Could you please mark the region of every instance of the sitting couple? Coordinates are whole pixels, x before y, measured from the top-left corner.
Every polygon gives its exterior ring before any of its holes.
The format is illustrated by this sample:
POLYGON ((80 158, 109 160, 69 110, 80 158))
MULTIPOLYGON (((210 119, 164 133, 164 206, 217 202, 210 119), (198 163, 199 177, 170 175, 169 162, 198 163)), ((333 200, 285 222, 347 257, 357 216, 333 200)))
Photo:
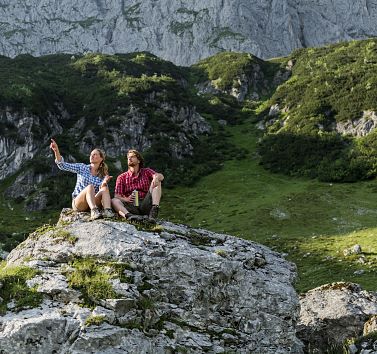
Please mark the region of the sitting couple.
POLYGON ((99 149, 94 149, 90 155, 90 164, 76 163, 66 163, 60 153, 57 143, 52 139, 50 146, 55 155, 55 161, 59 169, 78 174, 75 188, 72 194, 72 208, 76 211, 91 211, 91 221, 101 217, 110 218, 114 216, 112 208, 122 217, 132 221, 148 218, 152 223, 157 218, 159 209, 159 204, 162 192, 161 183, 164 178, 163 175, 143 166, 144 161, 139 152, 135 150, 129 150, 127 154, 128 170, 120 175, 116 179, 115 196, 111 200, 109 189, 107 184, 112 177, 108 173, 108 168, 105 162, 105 155, 103 151, 99 149), (136 198, 134 191, 138 192, 136 198))

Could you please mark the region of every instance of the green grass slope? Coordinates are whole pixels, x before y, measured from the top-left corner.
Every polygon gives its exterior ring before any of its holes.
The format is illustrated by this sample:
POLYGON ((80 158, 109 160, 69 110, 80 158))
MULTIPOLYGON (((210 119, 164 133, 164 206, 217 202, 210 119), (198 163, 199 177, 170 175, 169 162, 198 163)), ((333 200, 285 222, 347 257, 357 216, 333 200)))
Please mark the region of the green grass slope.
POLYGON ((326 183, 308 179, 291 177, 280 174, 272 174, 264 169, 258 162, 258 158, 255 154, 256 145, 261 133, 255 129, 255 121, 250 121, 228 129, 234 143, 248 151, 247 159, 239 159, 236 154, 232 160, 225 161, 222 169, 199 180, 195 186, 190 188, 181 187, 165 191, 162 204, 162 216, 171 220, 234 235, 264 244, 280 252, 286 253, 288 259, 296 263, 299 275, 297 286, 298 291, 302 292, 328 282, 341 281, 350 281, 358 283, 368 290, 377 290, 377 210, 376 206, 377 192, 377 182, 373 181, 348 184, 340 184, 326 183), (356 244, 361 244, 364 256, 356 255, 344 256, 343 251, 356 244))

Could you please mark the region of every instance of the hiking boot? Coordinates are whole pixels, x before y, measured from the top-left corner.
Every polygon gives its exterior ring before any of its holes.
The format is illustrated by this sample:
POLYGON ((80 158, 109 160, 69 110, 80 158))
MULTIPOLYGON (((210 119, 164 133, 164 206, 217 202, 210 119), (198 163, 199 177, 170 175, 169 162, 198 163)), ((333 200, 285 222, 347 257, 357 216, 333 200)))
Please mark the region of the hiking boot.
POLYGON ((127 221, 141 221, 143 220, 143 216, 141 215, 137 215, 129 213, 127 213, 125 217, 126 217, 127 221))
POLYGON ((96 207, 92 209, 91 210, 91 215, 90 220, 94 220, 98 219, 102 216, 98 208, 96 207))
POLYGON ((103 218, 113 218, 115 215, 112 209, 110 208, 105 208, 102 213, 103 218))
POLYGON ((149 219, 155 220, 158 216, 159 210, 159 205, 152 205, 151 209, 149 213, 149 219))

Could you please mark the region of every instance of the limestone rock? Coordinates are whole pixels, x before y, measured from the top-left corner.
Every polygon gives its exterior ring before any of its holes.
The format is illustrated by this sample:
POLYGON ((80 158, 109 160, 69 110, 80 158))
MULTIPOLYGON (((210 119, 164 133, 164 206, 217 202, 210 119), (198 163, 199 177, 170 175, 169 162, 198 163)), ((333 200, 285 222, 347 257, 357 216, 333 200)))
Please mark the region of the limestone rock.
POLYGON ((19 200, 25 199, 28 195, 35 191, 38 183, 40 183, 43 179, 43 174, 35 173, 34 170, 28 170, 23 172, 17 177, 15 181, 11 186, 7 188, 4 194, 8 198, 19 200))
POLYGON ((8 198, 14 199, 19 202, 26 199, 25 207, 27 211, 33 211, 42 210, 46 207, 47 203, 47 195, 42 191, 38 189, 38 184, 42 182, 47 176, 47 173, 39 173, 34 171, 34 169, 30 169, 22 172, 16 179, 14 183, 9 187, 5 191, 4 195, 8 198))
POLYGON ((377 294, 362 290, 360 286, 356 284, 339 282, 325 285, 311 290, 300 297, 301 308, 297 334, 304 343, 307 348, 315 349, 317 353, 325 353, 328 348, 335 345, 341 345, 348 338, 354 338, 363 335, 364 323, 368 320, 371 315, 377 314, 377 294))
MULTIPOLYGON (((17 134, 10 134, 0 133, 0 181, 19 170, 22 164, 31 159, 41 152, 40 141, 49 141, 49 137, 60 134, 63 130, 61 123, 65 118, 65 115, 61 113, 60 115, 48 113, 42 118, 28 112, 17 112, 8 106, 4 109, 0 109, 0 123, 6 124, 11 127, 17 134)), ((32 179, 34 183, 39 179, 38 174, 31 176, 27 174, 19 176, 17 183, 21 185, 25 185, 27 181, 32 179)), ((26 192, 18 192, 22 194, 15 197, 24 197, 26 192)), ((7 189, 9 194, 14 194, 16 191, 7 189)))
POLYGON ((360 353, 361 354, 375 354, 377 351, 377 340, 376 336, 377 330, 377 315, 373 315, 364 325, 363 337, 357 338, 355 342, 348 346, 349 353, 354 354, 360 353))
POLYGON ((367 335, 370 333, 377 332, 377 314, 375 315, 374 315, 364 324, 363 335, 367 335))
MULTIPOLYGON (((0 258, 1 260, 5 260, 9 253, 10 252, 5 251, 1 249, 0 250, 0 258)), ((1 289, 1 284, 0 287, 1 289)))
POLYGON ((288 0, 273 1, 253 0, 211 0, 184 2, 168 0, 133 2, 121 0, 99 0, 88 2, 42 0, 42 1, 31 0, 26 3, 20 0, 3 0, 0 7, 1 34, 0 39, 0 55, 15 56, 23 52, 39 55, 63 52, 70 53, 96 52, 117 53, 147 51, 180 65, 188 65, 223 50, 249 52, 261 58, 268 58, 286 55, 296 48, 318 46, 330 43, 373 37, 377 34, 376 26, 377 6, 372 1, 288 0))
MULTIPOLYGON (((6 315, 0 318, 0 352, 5 353, 21 352, 48 353, 165 353, 183 350, 189 353, 223 353, 227 351, 241 353, 302 353, 302 344, 296 337, 295 328, 299 310, 298 297, 292 285, 296 276, 295 266, 280 255, 264 246, 230 236, 162 221, 154 230, 143 229, 143 225, 135 225, 114 220, 86 221, 85 213, 77 214, 68 209, 64 209, 58 226, 31 235, 7 256, 8 265, 23 264, 39 270, 39 274, 28 282, 44 295, 44 301, 38 308, 23 310, 19 313, 9 310, 6 315), (118 275, 110 282, 116 295, 112 298, 94 299, 94 311, 87 308, 80 289, 69 288, 66 275, 75 268, 73 260, 86 258, 94 259, 100 262, 121 262, 128 265, 124 273, 125 279, 118 275), (93 316, 99 321, 94 324, 88 324, 93 316)), ((105 273, 110 271, 111 266, 104 265, 101 269, 105 273)))
POLYGON ((351 120, 344 122, 337 122, 335 130, 340 134, 349 135, 357 137, 361 137, 367 135, 377 127, 377 117, 376 112, 372 111, 364 111, 362 116, 358 119, 351 120))
POLYGON ((28 199, 26 202, 25 207, 26 211, 37 211, 45 209, 47 205, 48 199, 47 194, 42 191, 38 191, 35 193, 30 197, 28 199))

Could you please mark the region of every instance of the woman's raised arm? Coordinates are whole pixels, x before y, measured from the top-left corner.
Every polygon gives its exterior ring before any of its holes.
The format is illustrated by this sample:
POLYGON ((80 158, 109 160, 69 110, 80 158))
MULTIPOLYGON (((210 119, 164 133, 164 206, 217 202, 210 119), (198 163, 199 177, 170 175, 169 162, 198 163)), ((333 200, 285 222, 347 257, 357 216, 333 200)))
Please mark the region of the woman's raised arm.
POLYGON ((54 139, 51 139, 50 147, 53 151, 55 155, 55 159, 59 162, 62 160, 62 156, 60 154, 58 146, 54 139))

